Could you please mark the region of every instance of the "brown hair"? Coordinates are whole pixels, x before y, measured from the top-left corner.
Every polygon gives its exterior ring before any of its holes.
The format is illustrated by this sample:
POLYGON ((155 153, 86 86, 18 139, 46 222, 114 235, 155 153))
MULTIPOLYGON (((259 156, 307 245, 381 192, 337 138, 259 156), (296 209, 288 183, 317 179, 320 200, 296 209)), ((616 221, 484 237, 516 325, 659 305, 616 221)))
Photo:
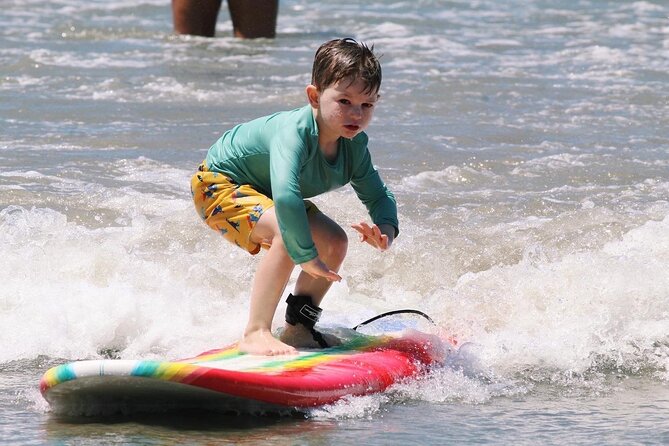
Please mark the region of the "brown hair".
POLYGON ((381 85, 382 73, 380 64, 373 52, 374 46, 370 48, 366 45, 351 38, 344 38, 329 41, 321 45, 315 55, 312 72, 312 79, 311 83, 321 91, 340 81, 348 78, 352 80, 362 79, 365 84, 364 93, 369 94, 377 93, 381 85))

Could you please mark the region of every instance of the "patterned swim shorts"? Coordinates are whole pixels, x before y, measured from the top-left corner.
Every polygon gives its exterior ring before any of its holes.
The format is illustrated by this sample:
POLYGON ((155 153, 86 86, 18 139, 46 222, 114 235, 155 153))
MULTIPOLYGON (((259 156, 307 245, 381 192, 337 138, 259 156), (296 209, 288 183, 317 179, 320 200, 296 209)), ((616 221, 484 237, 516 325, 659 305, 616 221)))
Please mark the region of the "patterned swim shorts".
POLYGON ((196 210, 200 216, 209 227, 218 232, 226 239, 253 254, 257 254, 262 246, 251 241, 251 233, 262 213, 274 205, 272 200, 254 189, 248 185, 240 185, 236 183, 232 179, 221 173, 209 171, 204 162, 198 168, 198 172, 191 178, 191 190, 196 210))
MULTIPOLYGON (((191 178, 191 191, 196 210, 200 216, 209 227, 218 232, 226 239, 252 254, 257 254, 262 247, 268 247, 268 245, 261 245, 251 241, 251 232, 263 213, 274 205, 273 200, 257 191, 251 186, 247 184, 238 184, 232 179, 221 173, 209 171, 204 161, 198 168, 198 172, 191 178)), ((311 201, 305 200, 305 205, 308 214, 320 211, 311 201)))

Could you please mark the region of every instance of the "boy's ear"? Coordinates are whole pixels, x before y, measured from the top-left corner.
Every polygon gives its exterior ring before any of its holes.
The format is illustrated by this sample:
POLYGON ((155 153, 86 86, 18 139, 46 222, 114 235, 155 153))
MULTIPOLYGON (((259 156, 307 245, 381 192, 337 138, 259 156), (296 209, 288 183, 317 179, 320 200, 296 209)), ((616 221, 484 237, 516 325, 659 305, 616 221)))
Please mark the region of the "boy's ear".
POLYGON ((307 97, 311 106, 315 108, 319 107, 320 94, 317 87, 311 84, 306 87, 306 91, 307 97))

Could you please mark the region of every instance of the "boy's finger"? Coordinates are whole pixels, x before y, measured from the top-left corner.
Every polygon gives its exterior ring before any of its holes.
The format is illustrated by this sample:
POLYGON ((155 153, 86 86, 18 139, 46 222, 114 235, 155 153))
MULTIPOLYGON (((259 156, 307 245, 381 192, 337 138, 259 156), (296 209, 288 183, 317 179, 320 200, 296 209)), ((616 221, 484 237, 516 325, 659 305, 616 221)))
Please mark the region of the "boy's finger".
POLYGON ((340 276, 336 273, 334 271, 330 271, 323 277, 330 281, 334 281, 338 282, 342 280, 341 276, 340 276))

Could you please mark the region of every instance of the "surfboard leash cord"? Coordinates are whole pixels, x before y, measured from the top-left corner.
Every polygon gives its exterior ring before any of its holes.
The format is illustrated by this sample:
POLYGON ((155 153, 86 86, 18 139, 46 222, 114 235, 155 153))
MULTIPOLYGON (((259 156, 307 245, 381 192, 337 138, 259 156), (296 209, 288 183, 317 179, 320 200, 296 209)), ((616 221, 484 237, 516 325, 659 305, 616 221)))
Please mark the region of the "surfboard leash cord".
POLYGON ((420 316, 428 320, 431 324, 436 325, 432 318, 423 312, 418 310, 410 309, 402 309, 398 310, 394 310, 382 313, 371 318, 359 324, 351 329, 356 330, 361 327, 382 318, 398 314, 415 314, 420 316))

